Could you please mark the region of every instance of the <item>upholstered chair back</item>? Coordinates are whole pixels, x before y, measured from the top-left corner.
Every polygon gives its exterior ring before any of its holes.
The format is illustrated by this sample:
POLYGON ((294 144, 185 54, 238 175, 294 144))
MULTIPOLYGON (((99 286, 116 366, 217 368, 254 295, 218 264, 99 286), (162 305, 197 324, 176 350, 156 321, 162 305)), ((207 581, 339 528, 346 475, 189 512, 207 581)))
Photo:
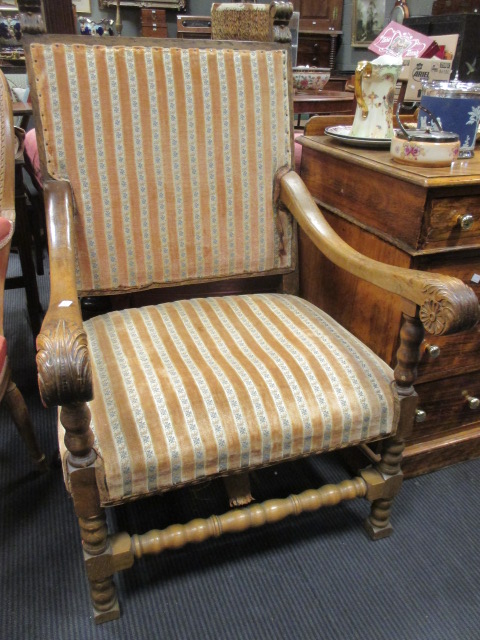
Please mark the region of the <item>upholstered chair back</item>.
POLYGON ((289 216, 275 209, 274 178, 279 169, 292 166, 292 136, 287 51, 274 45, 257 45, 256 49, 234 51, 220 46, 201 50, 191 44, 180 45, 176 39, 173 46, 123 46, 45 43, 32 45, 33 75, 40 110, 44 172, 52 178, 71 181, 76 206, 77 276, 79 293, 140 289, 164 283, 179 283, 261 273, 279 273, 291 270, 292 223, 289 216))
POLYGON ((212 39, 227 40, 291 42, 292 37, 288 25, 293 12, 293 3, 275 0, 268 4, 224 2, 211 4, 211 21, 212 39))

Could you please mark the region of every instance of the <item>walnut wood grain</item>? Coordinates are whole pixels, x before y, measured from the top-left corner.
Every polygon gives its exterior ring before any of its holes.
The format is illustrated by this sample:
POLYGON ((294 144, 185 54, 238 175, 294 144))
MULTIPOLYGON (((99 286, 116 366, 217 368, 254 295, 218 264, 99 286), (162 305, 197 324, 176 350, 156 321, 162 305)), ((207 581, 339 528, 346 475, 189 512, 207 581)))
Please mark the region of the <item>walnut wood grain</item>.
MULTIPOLYGON (((459 163, 443 171, 430 169, 407 170, 394 166, 387 152, 346 148, 317 137, 308 148, 302 147, 302 173, 310 190, 321 195, 318 199, 330 224, 352 246, 372 258, 395 265, 458 277, 478 295, 480 288, 471 278, 478 272, 478 246, 469 245, 470 231, 457 228, 449 234, 446 230, 453 225, 453 210, 465 213, 480 199, 480 164, 478 158, 459 163), (386 173, 403 188, 406 196, 418 189, 416 230, 421 229, 418 246, 411 246, 404 241, 404 226, 410 203, 407 197, 401 201, 405 209, 399 229, 395 226, 398 222, 391 216, 382 217, 365 207, 363 191, 375 189, 385 194, 377 199, 392 212, 389 197, 396 198, 400 188, 391 191, 391 182, 385 179, 386 173), (336 169, 345 172, 329 187, 314 184, 329 179, 332 158, 343 159, 336 169), (364 169, 366 182, 355 182, 358 166, 364 169), (423 243, 431 231, 438 234, 435 242, 423 243), (341 208, 350 201, 348 214, 341 208), (449 223, 441 222, 444 214, 449 223)), ((427 423, 415 423, 412 433, 406 437, 404 470, 407 476, 415 475, 480 454, 479 430, 480 414, 465 409, 458 393, 454 398, 445 393, 445 386, 465 388, 464 382, 470 381, 470 386, 476 395, 480 330, 479 325, 468 331, 449 336, 426 336, 422 346, 416 388, 419 394, 419 409, 427 402, 427 423), (434 361, 425 352, 426 343, 440 347, 440 356, 434 361)), ((329 264, 302 231, 300 238, 301 293, 323 308, 367 344, 390 365, 394 366, 402 309, 401 300, 329 264), (365 310, 373 305, 377 318, 372 322, 365 310)), ((311 118, 305 130, 321 136, 322 116, 311 118)), ((472 228, 475 236, 477 220, 476 216, 472 228)))
POLYGON ((435 381, 418 384, 416 388, 419 396, 419 408, 426 412, 426 421, 416 424, 412 435, 409 439, 409 444, 437 435, 444 435, 477 423, 480 419, 480 409, 470 409, 463 392, 471 396, 480 398, 480 371, 443 379, 439 382, 435 381))
POLYGON ((480 161, 475 157, 467 163, 458 162, 447 168, 422 168, 396 164, 386 150, 348 148, 319 133, 324 126, 323 122, 317 123, 313 117, 307 125, 306 132, 313 131, 315 135, 307 135, 296 140, 302 147, 301 175, 313 196, 324 205, 333 207, 343 215, 360 222, 371 231, 412 254, 427 251, 431 252, 439 248, 463 247, 465 242, 477 248, 480 244, 477 228, 480 217, 476 208, 470 210, 471 198, 480 195, 480 161), (475 221, 472 230, 462 230, 457 223, 458 216, 467 211, 474 214, 475 221), (452 203, 449 222, 442 221, 443 207, 440 203, 443 198, 452 203))
MULTIPOLYGON (((329 314, 375 351, 379 356, 393 368, 401 322, 402 302, 400 298, 348 273, 335 265, 322 254, 304 232, 300 230, 299 239, 299 253, 301 281, 301 295, 313 302, 321 308, 327 309, 329 314), (395 336, 393 340, 384 337, 395 336)), ((350 245, 361 250, 366 256, 379 261, 407 268, 410 263, 409 256, 371 234, 366 234, 359 227, 336 216, 327 210, 323 210, 324 216, 335 231, 350 245)))
POLYGON ((470 328, 475 325, 479 317, 479 309, 478 300, 472 290, 459 280, 454 278, 396 267, 379 263, 366 257, 353 249, 337 236, 328 224, 299 176, 294 172, 289 172, 281 178, 281 197, 304 231, 327 258, 350 273, 418 305, 420 318, 427 332, 437 335, 452 333, 470 328))
POLYGON ((462 247, 480 245, 480 216, 478 210, 478 198, 480 194, 480 189, 479 194, 467 196, 463 195, 438 198, 433 198, 429 204, 426 214, 419 244, 420 248, 445 247, 461 245, 462 247), (459 222, 460 218, 467 214, 473 215, 473 225, 467 229, 462 229, 459 222))
POLYGON ((405 477, 413 477, 461 462, 480 457, 480 427, 476 427, 459 430, 426 440, 417 442, 406 447, 403 456, 402 467, 405 477))
POLYGON ((421 231, 421 218, 425 204, 425 195, 421 187, 413 185, 407 189, 391 176, 381 176, 383 190, 376 190, 369 167, 356 166, 353 171, 349 158, 329 157, 320 162, 316 151, 304 146, 302 150, 302 177, 313 196, 321 203, 335 202, 335 207, 345 214, 362 220, 364 224, 375 230, 383 232, 388 238, 395 237, 407 245, 417 248, 421 231), (354 193, 355 197, 350 196, 354 193))

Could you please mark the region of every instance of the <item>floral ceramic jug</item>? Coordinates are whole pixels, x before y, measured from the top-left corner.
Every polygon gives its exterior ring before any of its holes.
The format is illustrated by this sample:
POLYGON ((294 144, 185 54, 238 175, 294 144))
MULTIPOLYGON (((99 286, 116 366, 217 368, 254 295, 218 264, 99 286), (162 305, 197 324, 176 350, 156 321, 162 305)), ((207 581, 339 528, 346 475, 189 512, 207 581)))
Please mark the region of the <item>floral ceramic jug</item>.
POLYGON ((357 105, 354 121, 352 126, 351 135, 355 137, 382 139, 393 138, 393 108, 396 82, 401 69, 402 63, 401 59, 393 56, 384 55, 371 62, 363 61, 358 63, 355 74, 355 94, 357 105))

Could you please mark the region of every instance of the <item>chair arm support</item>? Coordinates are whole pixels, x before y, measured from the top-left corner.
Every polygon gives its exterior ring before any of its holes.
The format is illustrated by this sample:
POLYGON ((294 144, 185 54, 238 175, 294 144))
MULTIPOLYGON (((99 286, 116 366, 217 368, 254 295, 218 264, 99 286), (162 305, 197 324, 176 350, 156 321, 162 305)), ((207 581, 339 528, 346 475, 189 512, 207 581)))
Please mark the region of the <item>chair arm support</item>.
POLYGON ((471 328, 476 324, 480 316, 479 302, 474 292, 460 280, 456 278, 393 266, 378 262, 363 255, 352 248, 335 233, 326 220, 300 177, 292 170, 280 177, 280 199, 293 215, 302 229, 321 252, 336 265, 356 276, 416 304, 419 308, 419 317, 427 332, 436 335, 453 333, 471 328))
POLYGON ((88 401, 93 398, 91 371, 86 334, 84 330, 76 286, 75 273, 75 255, 73 225, 73 208, 70 184, 66 182, 48 181, 44 185, 45 207, 49 237, 50 283, 51 290, 49 306, 40 333, 37 338, 37 363, 39 388, 43 403, 47 406, 62 405, 88 401))

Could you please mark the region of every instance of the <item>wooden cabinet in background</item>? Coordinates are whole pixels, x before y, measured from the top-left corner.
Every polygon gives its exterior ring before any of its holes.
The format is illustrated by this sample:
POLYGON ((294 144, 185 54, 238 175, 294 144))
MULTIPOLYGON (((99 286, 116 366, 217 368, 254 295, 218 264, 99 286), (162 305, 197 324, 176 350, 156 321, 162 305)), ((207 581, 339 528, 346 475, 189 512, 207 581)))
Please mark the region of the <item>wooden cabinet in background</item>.
MULTIPOLYGON (((306 129, 306 136, 297 140, 303 144, 301 175, 333 227, 346 242, 369 257, 394 265, 440 273, 460 278, 480 296, 480 160, 478 156, 467 161, 458 161, 451 167, 439 169, 399 165, 392 162, 388 150, 365 149, 341 146, 332 139, 312 134, 313 118, 306 129)), ((480 326, 456 336, 434 337, 426 334, 416 387, 419 397, 419 420, 407 442, 403 466, 406 476, 413 476, 480 455, 480 326)), ((401 318, 401 300, 340 270, 322 256, 304 235, 300 233, 300 269, 302 294, 329 313, 367 344, 391 366, 395 364, 401 318), (361 308, 377 308, 372 317, 365 317, 361 308)))
POLYGON ((142 37, 157 37, 164 38, 168 37, 167 31, 166 12, 165 10, 142 8, 141 11, 141 33, 142 37))
POLYGON ((339 32, 342 28, 343 6, 343 0, 323 0, 319 2, 318 0, 293 0, 294 11, 300 12, 299 32, 322 31, 334 30, 339 32))
POLYGON ((303 33, 299 32, 299 38, 297 58, 297 65, 304 65, 322 67, 327 67, 333 70, 335 68, 336 56, 338 45, 338 36, 342 33, 330 31, 323 33, 303 33))
POLYGON ((339 37, 342 33, 343 0, 325 0, 321 2, 317 0, 293 0, 294 10, 300 12, 297 65, 305 65, 322 67, 335 68, 336 53, 339 45, 339 37))

